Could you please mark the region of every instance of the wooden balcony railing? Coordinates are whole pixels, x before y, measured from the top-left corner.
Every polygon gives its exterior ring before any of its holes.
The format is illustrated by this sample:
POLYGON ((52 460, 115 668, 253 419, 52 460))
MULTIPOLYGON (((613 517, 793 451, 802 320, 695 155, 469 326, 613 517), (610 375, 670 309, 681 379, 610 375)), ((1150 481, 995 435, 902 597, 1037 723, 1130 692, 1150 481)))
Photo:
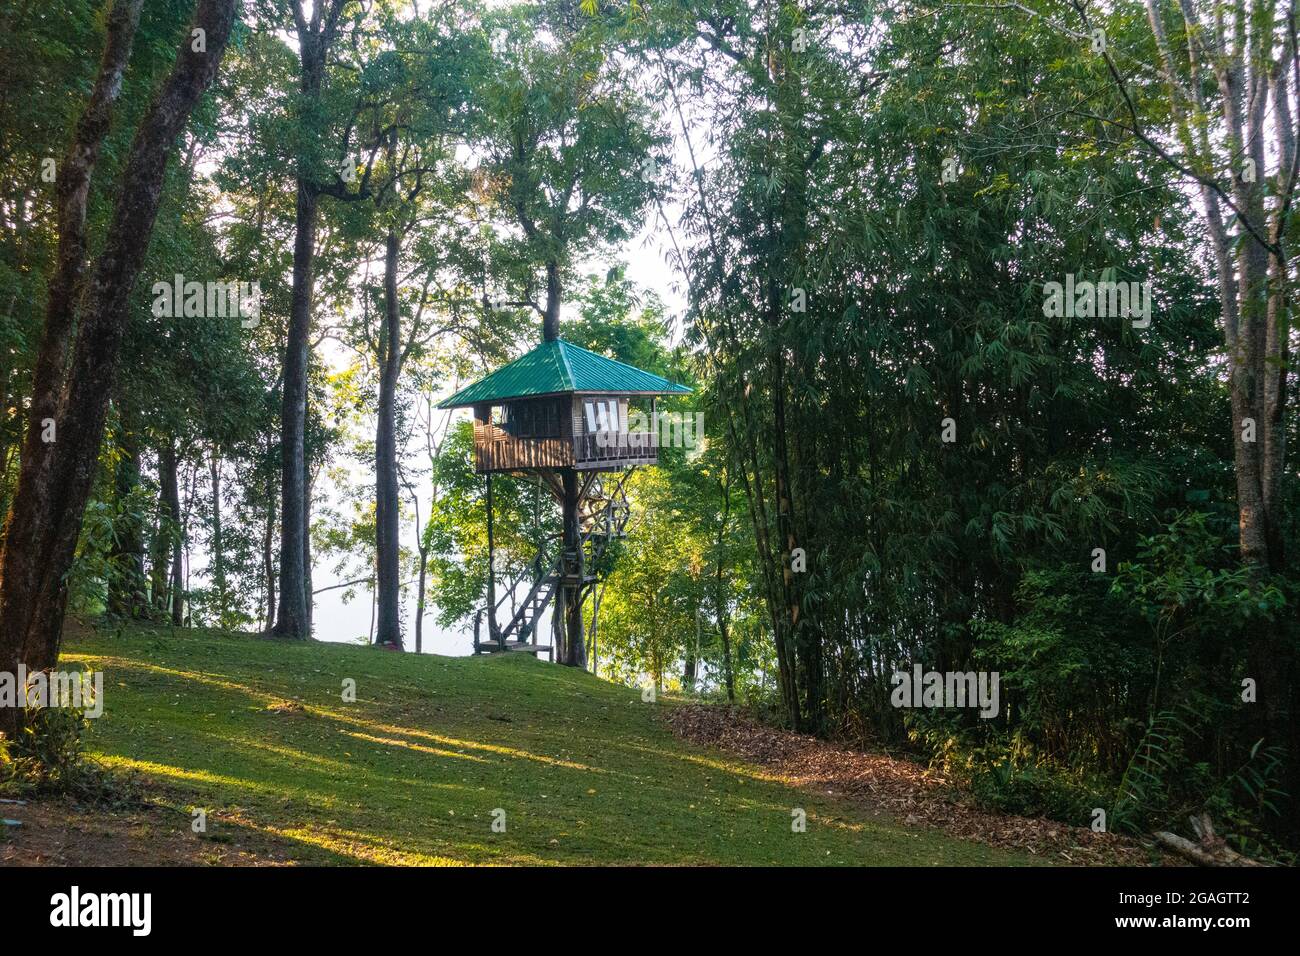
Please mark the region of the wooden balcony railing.
POLYGON ((634 432, 612 432, 584 434, 575 438, 575 463, 627 460, 657 459, 657 433, 653 431, 634 432))

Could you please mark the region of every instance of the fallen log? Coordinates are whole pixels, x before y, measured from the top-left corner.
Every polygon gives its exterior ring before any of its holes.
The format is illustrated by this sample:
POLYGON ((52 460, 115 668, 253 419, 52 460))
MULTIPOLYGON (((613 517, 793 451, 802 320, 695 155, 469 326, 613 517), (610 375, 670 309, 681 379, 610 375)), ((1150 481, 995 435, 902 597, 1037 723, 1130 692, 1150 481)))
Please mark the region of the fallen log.
POLYGON ((1152 834, 1156 842, 1175 853, 1200 865, 1210 867, 1228 865, 1189 840, 1175 834, 1165 831, 1157 831, 1152 834))
POLYGON ((1199 844, 1167 831, 1154 832, 1153 837, 1158 843, 1177 854, 1202 866, 1219 867, 1264 866, 1268 865, 1244 856, 1231 849, 1222 838, 1217 835, 1208 814, 1203 813, 1190 818, 1192 829, 1200 840, 1199 844))

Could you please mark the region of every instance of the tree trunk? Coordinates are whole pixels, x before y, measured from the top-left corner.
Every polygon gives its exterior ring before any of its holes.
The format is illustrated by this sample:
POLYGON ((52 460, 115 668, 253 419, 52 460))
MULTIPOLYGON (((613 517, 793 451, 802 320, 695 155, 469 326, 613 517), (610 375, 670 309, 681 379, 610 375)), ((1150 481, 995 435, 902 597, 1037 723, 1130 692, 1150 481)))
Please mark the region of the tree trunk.
POLYGON ((273 559, 273 545, 276 516, 276 500, 274 486, 267 488, 267 512, 263 537, 263 573, 266 590, 265 631, 269 631, 276 620, 276 571, 273 559))
POLYGON ((543 321, 543 335, 544 341, 552 341, 560 338, 560 310, 562 298, 562 290, 559 267, 557 263, 551 262, 546 265, 547 285, 547 298, 543 321))
POLYGON ((303 555, 302 561, 303 571, 303 598, 305 617, 305 638, 311 638, 313 631, 314 591, 312 569, 310 527, 311 529, 313 478, 310 468, 310 459, 305 457, 304 462, 302 517, 303 535, 302 539, 303 555))
MULTIPOLYGON (((190 30, 185 32, 175 65, 137 130, 117 193, 104 248, 95 264, 84 299, 78 299, 57 275, 50 295, 86 302, 87 311, 81 315, 66 377, 53 373, 42 382, 29 419, 24 462, 0 565, 0 668, 22 661, 31 669, 51 667, 57 662, 66 603, 66 575, 72 564, 90 490, 96 473, 105 418, 129 315, 128 302, 144 258, 160 202, 168 158, 193 109, 216 75, 234 20, 236 0, 199 0, 194 23, 206 36, 205 52, 192 50, 190 30), (44 416, 56 419, 57 440, 46 445, 41 438, 44 416), (58 410, 50 417, 43 412, 52 406, 58 410)), ((43 337, 37 367, 59 370, 67 339, 54 321, 43 337)), ((5 731, 16 728, 16 717, 9 718, 5 731)))
POLYGON ((112 549, 113 561, 117 566, 110 578, 107 600, 107 607, 109 615, 122 619, 136 619, 142 615, 144 608, 144 550, 143 529, 139 516, 123 510, 138 488, 140 479, 140 451, 137 437, 124 426, 119 441, 120 458, 115 471, 115 493, 118 506, 118 516, 115 541, 112 549))
POLYGON ((717 541, 717 556, 714 600, 716 617, 723 653, 724 677, 728 700, 733 703, 735 699, 733 667, 730 640, 729 618, 723 549, 730 517, 731 500, 730 495, 731 480, 729 475, 718 483, 724 500, 717 541))
MULTIPOLYGON (((581 595, 582 585, 579 579, 563 585, 563 617, 564 643, 562 660, 566 665, 582 669, 586 669, 586 650, 583 629, 583 619, 581 595)), ((562 563, 564 575, 572 580, 582 573, 581 544, 578 516, 578 476, 573 468, 562 469, 564 495, 563 510, 564 551, 571 557, 562 563)))
MULTIPOLYGON (((419 560, 420 564, 418 573, 417 594, 417 611, 415 623, 415 650, 417 654, 422 653, 422 625, 426 596, 427 562, 428 551, 421 542, 419 550, 419 560)), ((420 530, 417 525, 417 532, 420 530)))
POLYGON ((217 604, 218 626, 223 628, 227 626, 227 587, 223 549, 224 545, 222 523, 221 492, 222 464, 214 446, 209 457, 209 470, 212 493, 212 575, 217 604))
POLYGON ((730 635, 730 624, 723 578, 722 562, 719 561, 715 593, 715 610, 723 656, 724 681, 729 702, 734 702, 735 698, 734 675, 730 635))
MULTIPOLYGON (((53 601, 62 599, 63 581, 50 582, 41 568, 42 550, 48 548, 48 521, 58 514, 59 503, 49 499, 49 490, 41 488, 56 446, 40 440, 44 421, 57 420, 68 347, 86 269, 85 217, 92 175, 111 122, 112 108, 120 94, 143 0, 116 0, 108 14, 104 49, 94 86, 57 173, 57 225, 59 237, 55 268, 49 284, 46 318, 33 375, 29 422, 20 458, 19 484, 5 519, 4 550, 0 554, 0 671, 16 673, 19 662, 29 661, 26 648, 29 627, 53 601), (18 505, 40 505, 41 516, 19 517, 18 505), (60 592, 54 596, 41 594, 52 586, 60 592)), ((18 708, 0 708, 0 735, 13 737, 18 727, 18 708)))
POLYGON ((291 309, 286 346, 281 419, 282 478, 281 505, 282 512, 279 587, 279 615, 273 632, 280 637, 305 638, 309 632, 305 590, 306 515, 305 492, 305 439, 307 388, 307 374, 318 197, 310 185, 301 176, 298 184, 291 309))
MULTIPOLYGON (((312 599, 309 531, 310 513, 309 477, 305 441, 307 412, 311 317, 314 292, 315 238, 320 191, 315 170, 300 156, 295 174, 297 190, 290 318, 286 341, 281 420, 282 455, 281 534, 278 618, 273 631, 277 636, 304 639, 311 636, 312 599)), ((301 101, 307 110, 319 103, 324 83, 328 51, 333 42, 337 23, 348 0, 316 0, 309 23, 299 0, 293 2, 301 67, 299 88, 301 101)))
MULTIPOLYGON (((1283 573, 1284 508, 1279 491, 1285 475, 1290 322, 1287 292, 1292 270, 1283 212, 1293 212, 1296 135, 1291 106, 1296 58, 1294 9, 1283 20, 1263 19, 1233 44, 1217 42, 1190 6, 1182 8, 1188 37, 1186 74, 1178 66, 1184 57, 1170 46, 1159 5, 1146 0, 1148 20, 1159 56, 1175 134, 1189 156, 1187 167, 1209 170, 1219 167, 1220 141, 1233 169, 1230 205, 1209 179, 1198 176, 1208 236, 1215 257, 1224 338, 1228 360, 1241 562, 1262 573, 1283 573), (1204 92, 1212 78, 1220 96, 1212 105, 1204 92), (1270 153, 1275 160, 1276 176, 1264 175, 1270 153), (1247 418, 1255 435, 1247 441, 1247 418), (1231 207, 1232 216, 1225 222, 1224 206, 1231 207), (1265 141, 1270 128, 1275 142, 1265 141), (1242 175, 1246 167, 1257 175, 1242 175)), ((1247 651, 1247 672, 1258 681, 1259 703, 1253 708, 1251 734, 1281 745, 1300 740, 1291 705, 1300 694, 1294 679, 1296 662, 1284 648, 1280 622, 1254 628, 1247 651)), ((1290 760, 1288 791, 1300 789, 1300 761, 1290 760)), ((1128 96, 1118 72, 1112 72, 1118 86, 1128 96)), ((1075 6, 1087 23, 1083 6, 1075 6)))
POLYGON ((400 241, 396 232, 390 228, 386 241, 385 270, 385 306, 379 353, 380 374, 375 451, 376 495, 376 564, 378 609, 375 643, 399 649, 403 648, 399 612, 400 604, 399 531, 395 404, 401 357, 401 334, 397 282, 400 241))
POLYGON ((181 624, 183 603, 181 510, 179 497, 178 474, 179 465, 173 441, 169 439, 159 450, 160 510, 160 530, 165 544, 161 554, 164 567, 169 567, 170 582, 167 591, 168 597, 163 609, 170 608, 170 618, 174 626, 181 624))
MULTIPOLYGON (((1279 264, 1262 243, 1246 236, 1239 245, 1237 257, 1237 313, 1240 321, 1228 342, 1231 404, 1234 430, 1234 470, 1239 518, 1239 544, 1242 561, 1264 573, 1283 571, 1280 505, 1272 495, 1281 484, 1284 446, 1272 423, 1281 419, 1280 410, 1268 408, 1269 391, 1285 390, 1285 368, 1271 389, 1272 365, 1279 364, 1280 357, 1268 349, 1280 345, 1276 325, 1286 311, 1281 287, 1270 288, 1270 279, 1280 272, 1279 264), (1255 438, 1245 441, 1245 419, 1254 422, 1255 438)), ((1258 681, 1259 701, 1252 711, 1252 736, 1266 738, 1269 743, 1285 745, 1292 732, 1288 722, 1290 663, 1281 646, 1277 623, 1253 629, 1247 653, 1248 673, 1258 681)), ((1263 182, 1246 183, 1234 180, 1237 203, 1254 223, 1265 223, 1263 182)), ((1264 168, 1262 134, 1247 146, 1251 157, 1260 169, 1264 168)), ((1258 105, 1252 105, 1248 129, 1255 130, 1258 105)), ((1275 223, 1271 237, 1278 238, 1275 223)))
POLYGON ((603 583, 592 589, 592 616, 589 630, 590 664, 591 673, 598 676, 598 631, 600 607, 605 584, 603 583))
POLYGON ((726 691, 729 702, 734 703, 735 697, 734 677, 728 617, 721 606, 718 610, 718 625, 723 652, 724 676, 726 691))
POLYGON ((167 508, 165 492, 162 487, 160 463, 160 485, 157 504, 156 519, 150 544, 150 568, 149 572, 151 619, 158 619, 165 614, 167 606, 166 589, 167 589, 169 550, 168 546, 169 534, 166 523, 167 508))
MULTIPOLYGON (((33 377, 30 421, 38 425, 46 419, 56 419, 64 382, 69 340, 74 327, 87 266, 85 220, 91 181, 103 141, 109 129, 113 106, 120 95, 143 0, 115 0, 108 17, 105 47, 95 85, 66 152, 57 170, 58 236, 59 240, 54 274, 49 285, 46 319, 33 377)), ((44 449, 31 447, 40 429, 30 430, 22 459, 24 467, 39 468, 44 449)))
POLYGON ((566 627, 567 615, 565 602, 567 591, 563 586, 556 588, 554 606, 551 619, 553 652, 552 659, 560 663, 565 663, 567 659, 566 650, 566 627))

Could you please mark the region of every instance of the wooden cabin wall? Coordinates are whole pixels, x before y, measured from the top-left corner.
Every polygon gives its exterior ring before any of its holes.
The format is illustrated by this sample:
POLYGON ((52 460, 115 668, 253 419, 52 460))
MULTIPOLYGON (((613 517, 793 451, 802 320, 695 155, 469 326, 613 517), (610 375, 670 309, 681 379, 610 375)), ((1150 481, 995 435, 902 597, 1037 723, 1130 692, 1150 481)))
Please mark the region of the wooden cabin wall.
POLYGON ((606 401, 617 399, 621 427, 626 430, 630 404, 628 396, 605 394, 574 394, 574 395, 510 401, 507 416, 518 416, 520 406, 529 405, 535 408, 549 402, 555 426, 544 436, 510 434, 510 423, 520 419, 508 417, 506 429, 494 424, 491 418, 493 405, 481 404, 473 407, 476 474, 537 468, 575 467, 580 469, 617 470, 630 465, 656 464, 658 459, 658 435, 654 424, 652 399, 651 420, 648 432, 637 432, 646 437, 639 442, 622 440, 602 448, 597 439, 597 432, 588 427, 584 405, 587 400, 606 401))
MULTIPOLYGON (((572 467, 574 463, 574 444, 571 436, 563 433, 569 417, 564 412, 570 407, 567 397, 548 397, 508 403, 514 405, 548 403, 553 411, 552 420, 556 423, 551 435, 541 437, 512 435, 509 431, 491 422, 492 405, 476 405, 473 410, 474 422, 475 470, 480 473, 538 468, 572 467)), ((517 412, 512 408, 508 415, 517 412)))

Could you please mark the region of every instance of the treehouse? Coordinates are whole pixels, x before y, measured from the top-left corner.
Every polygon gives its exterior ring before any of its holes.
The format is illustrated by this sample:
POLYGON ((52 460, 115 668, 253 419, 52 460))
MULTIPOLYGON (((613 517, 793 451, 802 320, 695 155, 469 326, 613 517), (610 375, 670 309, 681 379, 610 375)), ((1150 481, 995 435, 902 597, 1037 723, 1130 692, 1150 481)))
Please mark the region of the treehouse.
POLYGON ((623 536, 629 512, 623 484, 636 466, 658 464, 658 396, 690 393, 691 389, 552 337, 526 354, 440 403, 441 409, 472 408, 476 472, 485 476, 488 549, 487 602, 474 616, 474 653, 510 651, 550 655, 571 666, 586 667, 583 607, 589 597, 598 608, 594 592, 601 560, 612 539, 623 536), (563 515, 563 534, 532 560, 531 583, 521 601, 518 596, 527 584, 525 572, 498 591, 494 555, 492 478, 497 475, 535 476, 553 495, 563 515), (555 645, 538 643, 539 619, 551 605, 555 645))
POLYGON ((599 355, 558 339, 548 341, 441 403, 442 408, 472 407, 476 471, 480 474, 520 472, 535 469, 574 469, 578 471, 618 471, 630 466, 658 464, 657 396, 689 393, 690 389, 651 373, 599 355))

